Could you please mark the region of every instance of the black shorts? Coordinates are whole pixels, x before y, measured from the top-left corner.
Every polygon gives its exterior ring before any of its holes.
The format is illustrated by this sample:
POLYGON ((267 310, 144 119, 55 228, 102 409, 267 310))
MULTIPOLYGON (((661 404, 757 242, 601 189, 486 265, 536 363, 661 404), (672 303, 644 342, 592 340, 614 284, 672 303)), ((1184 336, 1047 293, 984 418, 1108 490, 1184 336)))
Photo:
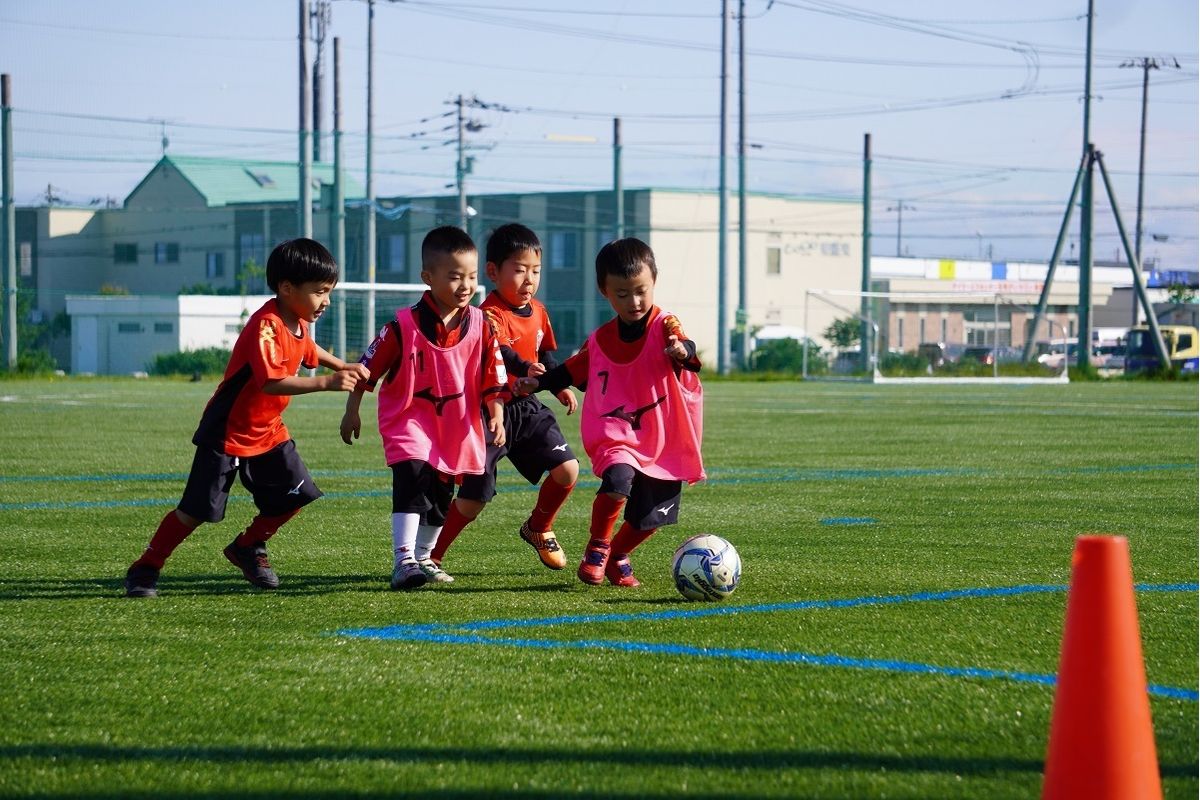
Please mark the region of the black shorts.
POLYGON ((647 476, 628 465, 618 463, 605 470, 598 493, 613 493, 623 495, 627 498, 624 520, 638 530, 649 530, 677 523, 682 491, 682 481, 659 479, 647 476))
POLYGON ((428 462, 420 460, 405 460, 389 465, 393 473, 392 490, 392 513, 416 513, 420 515, 420 524, 439 526, 444 524, 453 494, 454 485, 453 478, 436 470, 428 462))
POLYGON ((459 491, 459 498, 488 503, 496 494, 497 465, 501 458, 506 456, 529 483, 536 484, 545 474, 561 464, 577 459, 559 428, 555 413, 531 395, 506 404, 504 410, 506 444, 499 447, 489 444, 486 451, 484 474, 465 476, 459 491))
POLYGON ((224 517, 230 491, 236 475, 251 494, 258 509, 264 516, 279 516, 296 510, 322 496, 296 449, 294 441, 289 440, 264 453, 247 457, 231 456, 203 445, 198 445, 184 492, 178 507, 180 511, 204 522, 220 522, 224 517))

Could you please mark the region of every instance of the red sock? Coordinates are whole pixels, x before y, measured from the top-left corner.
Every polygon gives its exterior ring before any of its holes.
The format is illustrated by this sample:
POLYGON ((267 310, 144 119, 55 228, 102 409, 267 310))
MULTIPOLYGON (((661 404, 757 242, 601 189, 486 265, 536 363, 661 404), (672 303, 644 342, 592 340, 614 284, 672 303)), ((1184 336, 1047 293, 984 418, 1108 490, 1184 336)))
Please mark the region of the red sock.
POLYGON ((633 527, 625 521, 611 542, 611 552, 614 559, 623 556, 627 556, 631 553, 647 539, 656 532, 656 528, 640 530, 633 527))
POLYGON ((593 502, 590 529, 591 540, 607 543, 612 536, 612 529, 626 501, 625 497, 612 498, 606 493, 598 493, 593 502))
POLYGON ((544 533, 552 529, 554 520, 574 488, 574 483, 567 486, 562 486, 552 477, 548 476, 541 486, 536 504, 529 518, 529 529, 535 532, 544 533))
POLYGON ((465 516, 459 509, 457 503, 452 502, 441 532, 430 556, 434 563, 440 566, 445 553, 464 528, 474 520, 465 516))
POLYGON ((150 566, 161 570, 166 560, 183 540, 187 538, 194 529, 189 527, 182 522, 177 515, 175 509, 171 509, 161 520, 144 553, 135 561, 135 565, 150 566))
POLYGON ((278 531, 280 527, 299 513, 301 509, 298 508, 277 516, 266 516, 261 513, 255 517, 247 528, 236 539, 237 544, 242 547, 248 547, 265 542, 278 531))

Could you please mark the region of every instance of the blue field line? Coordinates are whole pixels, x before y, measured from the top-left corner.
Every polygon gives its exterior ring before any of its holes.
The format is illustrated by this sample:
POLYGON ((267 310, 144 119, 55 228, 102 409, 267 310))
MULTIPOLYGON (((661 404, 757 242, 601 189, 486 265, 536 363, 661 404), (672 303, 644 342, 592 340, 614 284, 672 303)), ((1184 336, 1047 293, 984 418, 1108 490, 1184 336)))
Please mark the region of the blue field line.
MULTIPOLYGON (((528 620, 490 620, 454 625, 436 623, 338 630, 336 635, 353 638, 463 645, 476 645, 542 649, 605 650, 621 652, 727 659, 752 662, 791 663, 903 673, 984 679, 997 679, 1054 686, 1056 675, 974 667, 952 667, 890 659, 864 659, 838 655, 764 650, 753 648, 708 648, 677 644, 598 639, 560 640, 487 636, 470 632, 488 629, 638 620, 674 619, 718 614, 755 613, 823 608, 839 608, 909 602, 923 602, 978 597, 991 597, 1063 591, 1068 587, 1058 585, 1029 585, 1010 587, 967 589, 834 600, 708 608, 684 611, 570 616, 528 620)), ((1196 690, 1151 684, 1146 688, 1150 695, 1196 702, 1200 697, 1196 690)), ((1198 583, 1182 584, 1137 584, 1139 591, 1198 591, 1198 583)))
POLYGON ((830 526, 844 526, 873 525, 879 522, 878 518, 868 517, 836 517, 832 518, 824 518, 819 521, 821 525, 830 526))

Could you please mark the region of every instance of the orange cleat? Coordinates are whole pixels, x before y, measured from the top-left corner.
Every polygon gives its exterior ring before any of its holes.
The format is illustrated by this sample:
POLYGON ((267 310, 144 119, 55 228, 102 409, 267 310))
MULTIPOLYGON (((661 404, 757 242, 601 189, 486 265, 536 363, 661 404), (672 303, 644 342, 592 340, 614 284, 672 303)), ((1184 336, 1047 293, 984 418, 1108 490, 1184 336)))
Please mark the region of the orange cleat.
POLYGON ((539 532, 531 531, 528 520, 521 525, 520 532, 520 537, 534 548, 543 564, 550 569, 560 570, 566 566, 566 556, 559 544, 553 531, 539 532))

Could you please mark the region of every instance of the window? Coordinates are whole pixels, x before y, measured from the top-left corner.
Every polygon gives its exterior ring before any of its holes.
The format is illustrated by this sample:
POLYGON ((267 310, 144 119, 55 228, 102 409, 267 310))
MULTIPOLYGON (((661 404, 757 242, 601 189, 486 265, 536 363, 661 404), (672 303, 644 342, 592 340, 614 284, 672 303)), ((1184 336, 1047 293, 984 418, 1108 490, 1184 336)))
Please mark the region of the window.
POLYGON ((575 231, 552 231, 549 235, 549 246, 544 254, 545 262, 548 269, 579 269, 579 234, 575 231))
POLYGON ((136 243, 114 243, 114 263, 120 264, 125 263, 137 263, 138 259, 138 249, 136 243))
POLYGON ((19 242, 17 246, 17 254, 19 274, 23 277, 31 277, 33 264, 32 255, 32 242, 19 242))
POLYGON ((143 329, 141 324, 136 322, 119 322, 117 327, 118 333, 141 333, 143 329))
POLYGON ((897 319, 897 330, 898 336, 897 347, 903 350, 904 346, 904 319, 902 316, 897 319))
POLYGON ((244 265, 247 261, 252 260, 260 266, 265 266, 264 247, 265 241, 262 233, 243 233, 239 238, 239 256, 238 263, 244 265))
POLYGON ((781 248, 777 247, 767 247, 766 270, 768 275, 781 275, 781 248))
POLYGON ((1189 333, 1181 333, 1178 338, 1177 351, 1189 350, 1192 346, 1192 335, 1189 333))
POLYGON ((948 330, 948 322, 947 318, 943 316, 941 320, 941 335, 940 339, 943 343, 947 342, 948 338, 947 334, 948 330))
POLYGON ((225 273, 224 252, 218 251, 211 251, 206 254, 206 278, 210 279, 224 276, 225 273))
POLYGON ((174 332, 173 323, 169 322, 154 322, 154 333, 165 333, 169 334, 174 332))
POLYGON ((402 273, 407 271, 407 234, 393 234, 387 236, 384 241, 384 251, 383 268, 385 272, 402 273))
POLYGON ((920 344, 926 341, 926 317, 920 317, 919 322, 919 335, 918 340, 920 344))
POLYGON ((154 246, 154 260, 156 264, 169 263, 178 263, 179 259, 179 247, 178 243, 156 242, 154 246))

